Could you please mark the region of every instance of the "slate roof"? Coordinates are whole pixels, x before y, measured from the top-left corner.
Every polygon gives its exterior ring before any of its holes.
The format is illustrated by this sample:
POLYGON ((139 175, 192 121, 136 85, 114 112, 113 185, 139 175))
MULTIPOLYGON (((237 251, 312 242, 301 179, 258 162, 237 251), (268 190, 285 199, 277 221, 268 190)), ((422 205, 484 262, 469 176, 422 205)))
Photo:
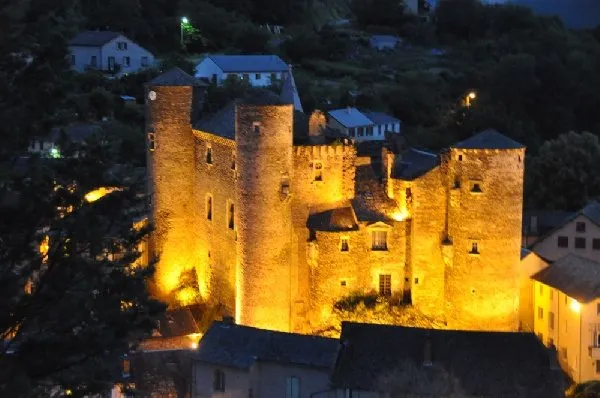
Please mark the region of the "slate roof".
MULTIPOLYGON (((434 377, 440 368, 448 372, 460 389, 460 396, 497 397, 522 397, 539 398, 564 397, 562 386, 562 375, 555 358, 532 333, 488 332, 437 330, 370 324, 342 322, 341 348, 331 380, 334 387, 387 392, 382 382, 391 375, 396 378, 391 383, 399 383, 393 393, 405 392, 423 396, 451 396, 447 393, 430 393, 418 390, 419 386, 418 380, 439 384, 441 377, 434 377), (432 366, 423 366, 427 350, 430 354, 432 366)), ((425 383, 425 389, 432 387, 425 383)))
POLYGON ((522 229, 524 234, 541 236, 558 227, 564 225, 565 221, 570 219, 576 213, 564 211, 544 210, 538 211, 535 210, 531 211, 525 211, 522 220, 522 229), (532 231, 532 218, 537 217, 537 231, 532 231))
POLYGON ((375 124, 379 125, 381 124, 398 123, 402 122, 400 120, 392 116, 382 112, 368 111, 364 111, 363 114, 375 124))
POLYGON ((206 116, 198 121, 193 125, 194 129, 199 130, 229 139, 235 140, 235 110, 236 102, 232 100, 229 104, 214 114, 206 116))
POLYGON ((584 208, 580 210, 579 214, 581 214, 587 217, 592 221, 597 224, 600 225, 600 204, 596 201, 590 201, 584 208))
POLYGON ((356 220, 356 216, 352 207, 348 203, 346 206, 313 213, 309 215, 307 222, 307 228, 319 231, 346 231, 359 229, 356 220))
POLYGON ((175 67, 156 77, 147 83, 148 86, 194 86, 207 85, 201 82, 178 67, 175 67))
POLYGON ((253 73, 268 72, 285 72, 289 70, 289 66, 279 57, 275 55, 211 55, 207 56, 225 73, 236 72, 240 73, 245 72, 253 73))
POLYGON ((487 129, 467 139, 452 145, 451 148, 462 149, 520 149, 525 147, 525 146, 492 129, 487 129))
POLYGON ((533 279, 560 290, 568 296, 575 299, 580 302, 586 303, 600 297, 600 263, 574 254, 568 254, 553 262, 549 267, 544 269, 532 276, 533 279))
POLYGON ((408 180, 412 180, 421 176, 436 167, 440 164, 440 159, 438 155, 430 152, 413 148, 411 148, 396 156, 393 167, 391 177, 397 179, 408 180))
POLYGON ((203 362, 236 368, 247 369, 256 361, 276 362, 286 364, 307 366, 326 369, 333 366, 339 345, 339 340, 315 336, 280 332, 220 322, 214 322, 200 341, 195 359, 203 362))
POLYGON ((346 128, 350 128, 364 126, 369 126, 374 124, 369 118, 356 108, 343 108, 329 111, 328 114, 335 119, 346 128))
POLYGON ((69 43, 70 46, 79 46, 100 47, 121 35, 121 33, 108 31, 83 31, 76 35, 69 43))
POLYGON ((284 104, 290 104, 294 105, 294 110, 302 112, 303 110, 302 105, 299 96, 298 91, 293 76, 290 72, 284 79, 279 98, 280 102, 284 104))

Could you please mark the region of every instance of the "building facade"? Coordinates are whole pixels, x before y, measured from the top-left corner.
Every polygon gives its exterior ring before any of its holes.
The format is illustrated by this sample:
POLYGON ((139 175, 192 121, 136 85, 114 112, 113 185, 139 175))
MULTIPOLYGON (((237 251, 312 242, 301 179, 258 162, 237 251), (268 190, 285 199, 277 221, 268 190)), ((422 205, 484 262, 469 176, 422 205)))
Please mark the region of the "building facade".
POLYGON ((273 55, 209 55, 196 65, 195 70, 195 77, 219 84, 222 84, 230 76, 234 76, 239 79, 247 81, 251 86, 258 87, 263 87, 278 83, 285 79, 290 72, 290 68, 280 57, 273 55))
POLYGON ((495 131, 487 130, 456 144, 439 155, 413 149, 396 154, 384 149, 382 167, 375 167, 369 158, 358 157, 352 139, 327 140, 319 131, 302 134, 291 104, 285 104, 264 92, 229 105, 215 115, 192 121, 193 79, 180 70, 173 70, 147 84, 148 163, 154 231, 151 248, 159 257, 156 276, 156 290, 161 297, 176 303, 183 276, 193 274, 198 283, 197 290, 203 301, 221 304, 242 325, 285 331, 310 332, 327 320, 336 301, 351 294, 374 293, 413 305, 426 315, 444 321, 451 328, 494 330, 517 330, 519 322, 519 274, 523 180, 524 147, 495 131))
POLYGON ((358 142, 367 141, 382 141, 386 139, 386 133, 391 134, 399 134, 401 131, 401 121, 389 115, 379 112, 361 111, 356 108, 347 107, 349 108, 332 110, 328 112, 328 127, 339 130, 341 133, 358 142))

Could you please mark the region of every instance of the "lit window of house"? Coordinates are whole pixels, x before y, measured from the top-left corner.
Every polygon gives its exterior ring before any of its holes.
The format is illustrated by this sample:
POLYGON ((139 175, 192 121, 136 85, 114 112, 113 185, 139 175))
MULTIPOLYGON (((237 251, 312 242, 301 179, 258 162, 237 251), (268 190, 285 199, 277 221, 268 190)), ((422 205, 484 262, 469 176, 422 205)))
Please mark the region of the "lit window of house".
POLYGON ((122 364, 122 376, 123 378, 127 378, 130 377, 131 365, 130 360, 126 358, 124 358, 122 364))
POLYGON ((219 369, 218 369, 214 371, 213 380, 213 390, 217 392, 224 392, 225 390, 225 375, 223 371, 219 369))
POLYGON ((212 147, 208 146, 207 145, 206 152, 206 163, 208 164, 212 164, 213 162, 213 156, 212 147))
POLYGON ((314 161, 313 163, 314 181, 321 181, 323 180, 322 173, 323 166, 321 161, 314 161))
POLYGON ((349 237, 342 237, 340 240, 340 251, 344 252, 348 252, 349 250, 349 237))
POLYGON ((371 231, 372 245, 372 250, 382 250, 384 251, 388 249, 387 244, 387 231, 381 230, 371 231))
POLYGON ((230 202, 228 205, 227 224, 229 229, 234 230, 235 226, 235 209, 234 204, 230 202))
POLYGON ((391 275, 389 274, 380 274, 379 277, 379 293, 381 296, 385 296, 387 297, 391 296, 391 275))

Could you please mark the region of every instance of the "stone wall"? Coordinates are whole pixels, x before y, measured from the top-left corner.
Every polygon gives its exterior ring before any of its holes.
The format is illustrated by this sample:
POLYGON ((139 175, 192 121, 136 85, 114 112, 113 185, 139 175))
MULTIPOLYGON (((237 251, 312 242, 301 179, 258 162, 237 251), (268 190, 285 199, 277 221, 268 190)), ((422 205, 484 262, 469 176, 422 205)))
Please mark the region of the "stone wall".
POLYGON ((197 262, 198 251, 195 245, 197 238, 194 228, 193 181, 194 159, 194 143, 190 123, 192 107, 192 88, 183 86, 172 87, 168 86, 148 87, 156 93, 156 98, 147 102, 147 134, 154 134, 154 150, 148 152, 149 191, 152 196, 152 219, 155 229, 150 244, 151 253, 160 256, 155 276, 157 296, 169 301, 174 300, 170 296, 179 283, 182 272, 192 269, 197 262))
POLYGON ((233 316, 235 312, 235 284, 237 257, 235 229, 230 229, 228 223, 228 205, 233 203, 235 211, 236 204, 235 200, 236 164, 235 141, 195 130, 195 160, 194 207, 197 213, 198 223, 195 228, 199 235, 198 245, 201 256, 197 269, 200 291, 204 300, 224 305, 226 313, 233 316), (207 154, 210 147, 212 164, 207 162, 207 154), (212 202, 212 211, 209 218, 208 210, 209 204, 209 197, 212 202))
POLYGON ((289 331, 291 327, 291 297, 292 241, 292 217, 290 187, 293 170, 292 141, 293 111, 292 105, 264 106, 241 104, 236 107, 236 138, 238 177, 236 188, 236 203, 239 210, 236 215, 238 237, 237 244, 238 261, 236 303, 236 318, 238 323, 266 329, 289 331))
POLYGON ((467 150, 451 149, 443 161, 448 176, 446 184, 449 190, 449 235, 453 248, 453 261, 447 268, 446 298, 451 316, 449 320, 451 328, 490 330, 518 330, 519 273, 523 184, 524 150, 467 150))

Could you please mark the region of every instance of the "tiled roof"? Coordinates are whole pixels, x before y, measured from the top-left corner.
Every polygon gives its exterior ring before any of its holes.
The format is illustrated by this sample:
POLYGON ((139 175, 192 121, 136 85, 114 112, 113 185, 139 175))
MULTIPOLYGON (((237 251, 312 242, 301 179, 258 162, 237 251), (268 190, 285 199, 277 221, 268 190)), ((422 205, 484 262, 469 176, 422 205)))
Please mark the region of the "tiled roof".
POLYGON ((374 124, 369 118, 356 108, 343 108, 329 111, 328 114, 335 119, 346 128, 350 128, 364 126, 370 126, 374 124))
POLYGON ((353 208, 348 204, 346 206, 314 213, 309 216, 307 222, 307 228, 320 231, 345 231, 358 229, 353 208))
POLYGON ((451 148, 462 149, 520 149, 525 147, 523 145, 492 129, 487 129, 465 140, 452 145, 451 148))
POLYGON ((76 35, 69 43, 70 46, 83 46, 100 47, 121 35, 121 33, 108 31, 85 31, 76 35))
POLYGON ((548 267, 532 276, 533 279, 555 288, 580 302, 586 303, 600 297, 600 263, 594 261, 574 254, 568 254, 555 261, 548 267))
POLYGON ((362 113, 375 124, 379 125, 382 124, 395 123, 399 123, 402 122, 398 119, 392 116, 382 112, 366 111, 362 113))
POLYGON ((391 392, 419 396, 453 396, 452 391, 460 396, 495 397, 520 397, 539 398, 564 397, 562 386, 562 375, 555 358, 532 333, 486 332, 423 329, 371 324, 363 324, 344 322, 342 326, 341 348, 331 380, 334 387, 371 391, 391 392))
POLYGON ((178 67, 175 67, 156 77, 146 84, 149 86, 193 86, 206 85, 184 71, 178 67))
POLYGON ((232 100, 229 104, 214 114, 205 117, 194 124, 194 129, 200 130, 209 133, 229 139, 235 139, 235 112, 236 102, 232 100))
POLYGON ((275 55, 210 55, 208 56, 224 73, 237 72, 248 72, 252 73, 269 72, 285 72, 289 70, 289 66, 279 57, 275 55))
POLYGON ((301 365, 327 369, 334 364, 339 344, 338 340, 316 336, 279 332, 215 321, 200 341, 195 359, 204 362, 243 369, 247 369, 256 361, 264 361, 275 362, 293 365, 301 365))
POLYGON ((395 159, 392 171, 392 178, 406 180, 412 180, 421 176, 436 167, 441 163, 438 155, 427 151, 411 148, 398 155, 395 159))

